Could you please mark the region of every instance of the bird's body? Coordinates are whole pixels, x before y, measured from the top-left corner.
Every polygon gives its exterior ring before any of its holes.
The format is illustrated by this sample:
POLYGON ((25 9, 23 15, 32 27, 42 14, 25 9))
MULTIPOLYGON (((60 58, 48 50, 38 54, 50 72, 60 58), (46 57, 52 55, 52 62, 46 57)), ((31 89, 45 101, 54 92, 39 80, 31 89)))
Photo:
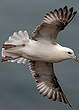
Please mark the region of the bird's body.
MULTIPOLYGON (((26 45, 22 47, 11 48, 7 50, 6 51, 6 52, 18 55, 24 57, 26 59, 32 60, 35 61, 42 61, 55 63, 58 62, 65 60, 69 59, 68 58, 68 55, 67 57, 63 56, 65 55, 64 49, 65 50, 70 48, 64 47, 62 46, 57 43, 53 43, 55 44, 45 41, 43 41, 41 42, 28 39, 30 40, 24 44, 26 45)), ((69 58, 70 60, 70 57, 69 58)))
POLYGON ((20 63, 26 63, 26 60, 29 60, 29 67, 32 72, 33 75, 36 81, 36 85, 39 92, 45 96, 48 96, 49 99, 57 100, 61 102, 64 102, 65 104, 69 104, 69 106, 71 106, 69 102, 63 92, 61 88, 55 75, 53 67, 53 63, 54 63, 69 59, 74 59, 75 57, 74 51, 72 49, 65 47, 62 46, 57 43, 56 40, 58 32, 59 32, 64 29, 67 24, 72 20, 76 13, 77 12, 73 12, 73 8, 70 8, 69 11, 66 5, 63 9, 61 8, 58 10, 55 9, 55 10, 49 13, 47 13, 43 20, 42 24, 36 28, 34 32, 33 31, 32 39, 30 39, 28 34, 27 31, 21 32, 23 31, 15 32, 10 38, 9 36, 9 40, 4 43, 2 49, 2 58, 3 56, 2 62, 7 61, 15 62, 20 63))

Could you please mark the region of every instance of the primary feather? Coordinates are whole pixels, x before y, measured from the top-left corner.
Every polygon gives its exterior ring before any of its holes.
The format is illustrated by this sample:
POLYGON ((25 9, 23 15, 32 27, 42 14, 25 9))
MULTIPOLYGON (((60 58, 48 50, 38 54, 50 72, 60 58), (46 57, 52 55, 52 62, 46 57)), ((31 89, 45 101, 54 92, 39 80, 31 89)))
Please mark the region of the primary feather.
POLYGON ((55 9, 54 11, 50 11, 50 13, 47 13, 44 17, 42 24, 37 27, 33 33, 33 35, 32 39, 37 40, 46 40, 53 43, 54 42, 56 42, 56 39, 59 32, 64 29, 67 24, 70 23, 70 22, 73 18, 77 12, 75 10, 73 13, 73 8, 68 9, 66 5, 63 9, 61 8, 57 9, 59 10, 55 9))

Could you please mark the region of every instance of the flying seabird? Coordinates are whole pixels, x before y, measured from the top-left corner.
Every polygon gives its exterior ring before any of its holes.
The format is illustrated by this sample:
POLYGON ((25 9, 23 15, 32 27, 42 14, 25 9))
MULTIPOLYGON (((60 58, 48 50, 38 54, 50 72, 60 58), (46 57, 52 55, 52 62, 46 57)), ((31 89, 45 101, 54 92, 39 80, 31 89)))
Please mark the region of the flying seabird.
POLYGON ((45 15, 43 20, 41 24, 37 27, 33 33, 31 38, 29 38, 27 31, 22 31, 14 32, 14 34, 8 38, 10 39, 4 43, 2 47, 2 62, 9 61, 14 62, 21 63, 25 64, 28 59, 29 63, 29 67, 32 73, 32 74, 36 81, 36 85, 37 89, 39 92, 41 94, 48 97, 48 98, 53 100, 54 101, 58 100, 59 102, 63 102, 71 107, 71 105, 64 94, 59 84, 55 74, 54 72, 53 63, 60 62, 64 60, 71 59, 73 59, 78 62, 78 60, 73 50, 69 48, 61 46, 61 45, 56 42, 57 37, 58 33, 64 29, 68 23, 72 22, 71 21, 74 17, 77 12, 75 11, 73 11, 73 7, 69 9, 68 8, 66 5, 64 8, 55 9, 54 11, 51 11, 45 15))

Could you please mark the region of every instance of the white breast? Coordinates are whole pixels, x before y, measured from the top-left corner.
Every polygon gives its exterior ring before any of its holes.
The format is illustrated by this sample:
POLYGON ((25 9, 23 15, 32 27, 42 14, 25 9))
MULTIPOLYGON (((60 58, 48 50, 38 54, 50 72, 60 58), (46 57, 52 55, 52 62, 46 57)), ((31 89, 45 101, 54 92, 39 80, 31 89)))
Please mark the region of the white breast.
POLYGON ((44 40, 44 42, 40 42, 31 40, 27 46, 26 44, 26 48, 25 46, 22 50, 23 55, 22 53, 23 57, 24 57, 28 59, 34 60, 38 60, 50 62, 57 62, 61 60, 59 57, 59 49, 58 45, 59 47, 58 43, 57 45, 50 44, 49 42, 45 42, 44 40))

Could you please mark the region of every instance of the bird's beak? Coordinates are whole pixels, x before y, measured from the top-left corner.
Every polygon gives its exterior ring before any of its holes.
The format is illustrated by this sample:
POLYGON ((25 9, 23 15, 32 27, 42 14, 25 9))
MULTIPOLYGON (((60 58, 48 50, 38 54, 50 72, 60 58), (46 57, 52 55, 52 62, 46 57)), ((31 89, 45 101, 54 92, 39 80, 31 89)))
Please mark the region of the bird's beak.
POLYGON ((73 59, 77 62, 79 62, 77 56, 74 56, 73 59))

